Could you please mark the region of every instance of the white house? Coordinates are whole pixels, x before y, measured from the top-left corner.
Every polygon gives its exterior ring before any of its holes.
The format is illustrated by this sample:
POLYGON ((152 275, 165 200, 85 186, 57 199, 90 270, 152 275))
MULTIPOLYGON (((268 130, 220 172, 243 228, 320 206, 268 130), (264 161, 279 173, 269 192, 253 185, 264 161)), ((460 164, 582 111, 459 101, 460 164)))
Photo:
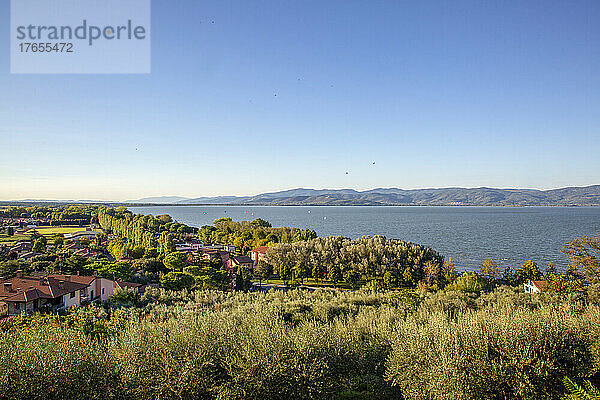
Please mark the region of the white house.
POLYGON ((530 293, 530 294, 543 292, 547 290, 548 286, 548 282, 546 281, 536 281, 530 280, 525 283, 524 282, 524 287, 525 293, 530 293))

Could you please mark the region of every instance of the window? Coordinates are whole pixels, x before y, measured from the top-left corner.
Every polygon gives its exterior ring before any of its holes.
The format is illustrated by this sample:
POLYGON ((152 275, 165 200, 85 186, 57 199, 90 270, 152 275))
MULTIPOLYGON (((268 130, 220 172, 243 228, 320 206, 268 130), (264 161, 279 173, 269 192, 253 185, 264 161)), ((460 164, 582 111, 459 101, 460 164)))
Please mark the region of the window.
POLYGON ((85 297, 87 294, 85 289, 82 289, 80 292, 80 296, 83 297, 85 297))
POLYGON ((106 294, 105 293, 105 288, 102 288, 102 295, 106 294))
POLYGON ((75 296, 75 292, 71 292, 70 294, 70 298, 73 299, 75 296))

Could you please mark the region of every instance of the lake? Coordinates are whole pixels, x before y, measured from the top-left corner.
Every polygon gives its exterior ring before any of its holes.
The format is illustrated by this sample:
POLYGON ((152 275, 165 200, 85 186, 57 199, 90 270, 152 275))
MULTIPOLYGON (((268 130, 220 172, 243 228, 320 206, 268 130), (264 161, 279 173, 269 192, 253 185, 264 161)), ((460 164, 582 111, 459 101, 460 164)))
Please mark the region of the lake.
POLYGON ((446 257, 451 257, 459 270, 477 270, 481 262, 486 259, 493 259, 503 266, 509 265, 514 268, 528 259, 534 260, 543 269, 550 261, 562 270, 569 261, 560 251, 564 243, 578 236, 600 235, 600 207, 388 207, 284 206, 153 206, 149 207, 128 207, 132 212, 151 215, 168 214, 178 221, 194 227, 211 224, 216 218, 229 217, 237 221, 261 218, 270 222, 274 227, 287 226, 314 229, 319 236, 338 235, 355 238, 365 235, 379 235, 406 240, 432 247, 446 257))

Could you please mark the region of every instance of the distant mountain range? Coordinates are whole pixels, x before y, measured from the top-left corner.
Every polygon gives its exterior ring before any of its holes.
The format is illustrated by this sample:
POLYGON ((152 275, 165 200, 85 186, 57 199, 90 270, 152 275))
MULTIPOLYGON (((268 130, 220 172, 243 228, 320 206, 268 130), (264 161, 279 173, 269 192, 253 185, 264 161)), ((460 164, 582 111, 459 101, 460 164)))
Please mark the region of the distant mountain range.
POLYGON ((393 188, 381 188, 364 191, 357 191, 352 189, 330 190, 326 189, 320 190, 302 188, 270 193, 265 193, 253 196, 227 196, 188 198, 172 196, 145 198, 125 203, 146 204, 204 205, 279 205, 344 206, 369 205, 373 206, 384 205, 406 205, 425 206, 432 205, 483 206, 600 206, 600 184, 586 187, 571 187, 549 190, 521 189, 467 188, 416 189, 408 190, 393 188))

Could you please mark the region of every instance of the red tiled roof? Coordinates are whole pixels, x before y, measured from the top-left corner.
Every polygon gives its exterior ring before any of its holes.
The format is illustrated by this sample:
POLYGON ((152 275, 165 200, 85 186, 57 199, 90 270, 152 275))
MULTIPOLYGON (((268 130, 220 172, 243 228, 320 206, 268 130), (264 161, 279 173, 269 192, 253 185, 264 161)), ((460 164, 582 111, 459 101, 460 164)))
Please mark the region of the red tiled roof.
POLYGON ((243 255, 241 256, 236 256, 232 258, 232 261, 236 263, 236 264, 253 263, 253 261, 250 257, 243 255))
POLYGON ((5 298, 4 301, 15 302, 29 302, 41 298, 48 299, 52 298, 49 294, 44 293, 39 290, 34 288, 24 291, 19 292, 13 296, 5 298))
MULTIPOLYGON (((42 298, 58 298, 66 294, 81 290, 89 285, 81 283, 61 280, 51 277, 17 277, 0 281, 0 299, 4 299, 4 301, 28 301, 28 294, 23 294, 22 297, 16 296, 25 292, 30 293, 31 290, 36 290, 46 296, 42 298), (9 291, 7 283, 11 283, 9 291), (17 300, 6 300, 10 298, 14 298, 17 300)), ((31 296, 37 296, 32 293, 31 296)))
POLYGON ((84 284, 88 286, 96 279, 97 279, 97 276, 87 276, 73 275, 69 275, 51 274, 53 275, 48 275, 48 277, 63 281, 69 281, 84 284))
POLYGON ((268 246, 260 246, 251 251, 253 252, 257 252, 263 254, 265 254, 269 248, 268 246))
POLYGON ((115 280, 113 284, 113 288, 116 289, 131 289, 141 287, 139 286, 143 286, 140 284, 129 282, 119 280, 115 280))
POLYGON ((531 281, 531 284, 538 288, 541 291, 546 290, 548 286, 548 282, 544 280, 539 280, 537 281, 531 281))

